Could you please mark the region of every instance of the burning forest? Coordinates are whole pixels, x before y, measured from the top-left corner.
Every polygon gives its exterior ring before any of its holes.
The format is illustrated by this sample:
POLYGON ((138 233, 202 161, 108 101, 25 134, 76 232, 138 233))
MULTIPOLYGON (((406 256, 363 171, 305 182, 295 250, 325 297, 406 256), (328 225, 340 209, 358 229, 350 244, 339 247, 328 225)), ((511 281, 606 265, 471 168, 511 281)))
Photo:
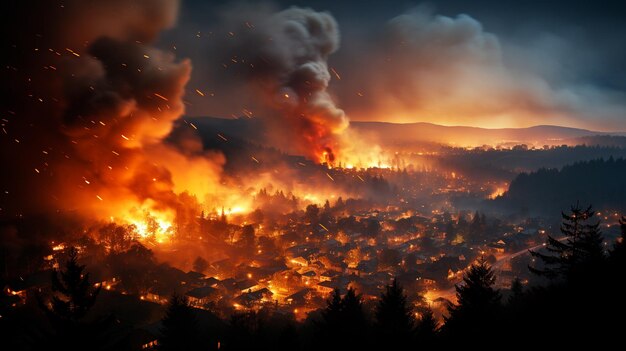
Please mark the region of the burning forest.
MULTIPOLYGON (((0 342, 12 349, 130 350, 365 349, 388 347, 461 346, 488 330, 494 345, 504 340, 534 339, 541 328, 555 334, 613 335, 620 323, 599 327, 584 321, 608 319, 603 300, 624 309, 616 277, 623 273, 626 191, 618 175, 626 172, 623 89, 609 78, 617 71, 610 60, 624 54, 613 45, 578 59, 571 53, 588 51, 587 42, 566 31, 584 5, 565 14, 562 31, 538 14, 552 15, 551 6, 519 10, 531 17, 526 33, 514 33, 481 6, 443 0, 440 8, 423 5, 407 10, 404 6, 323 2, 319 9, 295 6, 297 2, 208 2, 168 0, 10 1, 4 16, 0 150, 0 328, 13 335, 0 342)), ((608 12, 598 11, 581 25, 589 37, 602 34, 597 22, 614 23, 608 12)), ((496 5, 493 10, 505 17, 513 15, 496 5)))

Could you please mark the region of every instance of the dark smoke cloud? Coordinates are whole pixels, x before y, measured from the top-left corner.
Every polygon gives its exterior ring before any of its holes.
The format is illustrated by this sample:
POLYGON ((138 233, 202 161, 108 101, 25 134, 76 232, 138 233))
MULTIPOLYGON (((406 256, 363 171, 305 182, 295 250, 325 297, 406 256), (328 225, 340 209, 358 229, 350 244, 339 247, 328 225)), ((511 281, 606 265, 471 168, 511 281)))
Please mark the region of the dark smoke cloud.
POLYGON ((575 125, 590 128, 598 127, 590 121, 602 120, 604 125, 616 126, 626 113, 626 107, 620 101, 621 94, 578 83, 567 82, 559 77, 567 73, 559 70, 554 60, 561 55, 558 38, 552 37, 550 46, 514 46, 485 30, 480 22, 468 15, 462 14, 452 17, 437 15, 432 8, 421 6, 390 20, 359 52, 362 57, 358 60, 351 59, 344 63, 346 79, 342 80, 338 89, 342 104, 354 119, 405 121, 428 121, 438 123, 487 126, 524 126, 536 124, 554 124, 575 125), (550 66, 545 57, 552 57, 550 66))
MULTIPOLYGON (((267 5, 238 4, 223 11, 219 26, 223 32, 216 33, 207 62, 214 69, 212 79, 219 82, 228 80, 246 84, 251 95, 254 114, 264 117, 270 126, 272 140, 285 149, 303 154, 316 161, 326 153, 328 160, 332 161, 334 152, 341 146, 337 136, 348 126, 348 120, 343 111, 337 107, 327 90, 331 77, 327 61, 329 56, 339 48, 339 31, 337 23, 329 13, 294 7, 280 12, 267 5), (221 49, 222 55, 215 55, 221 49)), ((247 91, 240 86, 223 87, 219 83, 218 95, 232 95, 233 90, 238 98, 247 91)), ((245 106, 245 99, 240 99, 240 106, 245 106)))
POLYGON ((184 112, 182 96, 192 68, 188 60, 176 61, 175 56, 151 46, 160 31, 173 25, 177 14, 178 2, 174 0, 98 1, 69 1, 16 2, 8 22, 11 31, 2 41, 2 50, 8 54, 2 58, 2 80, 11 84, 3 84, 2 125, 0 162, 7 171, 0 176, 0 216, 7 217, 32 213, 58 211, 100 218, 121 215, 135 207, 166 211, 176 206, 178 193, 192 189, 184 172, 193 168, 208 183, 217 181, 222 160, 219 155, 206 155, 196 149, 185 154, 160 142, 171 132, 173 122, 184 112))

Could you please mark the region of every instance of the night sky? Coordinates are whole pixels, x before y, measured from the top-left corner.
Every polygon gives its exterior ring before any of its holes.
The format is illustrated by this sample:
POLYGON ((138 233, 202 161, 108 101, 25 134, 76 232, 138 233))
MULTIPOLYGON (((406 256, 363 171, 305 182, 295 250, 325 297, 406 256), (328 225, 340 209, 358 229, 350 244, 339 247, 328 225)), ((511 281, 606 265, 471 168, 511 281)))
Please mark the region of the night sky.
POLYGON ((328 58, 329 67, 334 68, 341 78, 332 77, 328 91, 351 120, 384 120, 398 122, 426 121, 435 123, 492 127, 525 126, 541 124, 556 124, 600 130, 622 130, 626 114, 626 71, 622 68, 626 58, 626 24, 623 20, 626 11, 624 3, 619 1, 438 1, 426 3, 403 1, 280 1, 270 2, 196 1, 182 1, 177 25, 161 34, 159 46, 171 50, 175 45, 177 56, 191 58, 193 71, 186 95, 188 115, 231 117, 244 115, 243 110, 262 113, 254 94, 248 92, 241 72, 222 66, 228 54, 238 55, 237 45, 224 50, 224 41, 230 30, 236 35, 227 39, 236 42, 240 21, 248 15, 251 23, 293 6, 329 12, 337 21, 341 37, 340 48, 328 58), (195 89, 211 91, 218 98, 211 99, 194 94, 195 89))

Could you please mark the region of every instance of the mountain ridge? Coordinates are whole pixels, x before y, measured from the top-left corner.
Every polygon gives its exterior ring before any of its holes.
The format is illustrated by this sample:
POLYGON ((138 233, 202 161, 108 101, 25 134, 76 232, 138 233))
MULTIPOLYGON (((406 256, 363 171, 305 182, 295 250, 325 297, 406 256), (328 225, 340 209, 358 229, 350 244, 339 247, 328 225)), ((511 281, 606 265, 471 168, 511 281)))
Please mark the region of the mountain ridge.
MULTIPOLYGON (((554 125, 541 125, 519 128, 488 128, 469 126, 446 126, 428 122, 401 123, 378 121, 352 121, 349 128, 357 132, 361 137, 377 142, 383 147, 408 147, 426 143, 436 143, 457 146, 480 146, 484 145, 499 146, 510 146, 520 144, 539 147, 546 145, 553 145, 604 144, 602 138, 617 138, 619 143, 626 145, 626 132, 607 132, 554 125)), ((233 134, 243 138, 260 141, 264 132, 262 120, 255 118, 186 117, 185 120, 214 129, 222 130, 226 133, 233 134)))

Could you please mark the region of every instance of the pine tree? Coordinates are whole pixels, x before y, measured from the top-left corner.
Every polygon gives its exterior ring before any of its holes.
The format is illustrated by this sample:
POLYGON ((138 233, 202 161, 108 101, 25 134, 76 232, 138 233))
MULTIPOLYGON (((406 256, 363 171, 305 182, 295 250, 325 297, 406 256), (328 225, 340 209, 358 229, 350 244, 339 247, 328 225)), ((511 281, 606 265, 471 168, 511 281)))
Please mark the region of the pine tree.
POLYGON ((477 262, 471 265, 469 269, 464 275, 462 283, 455 286, 458 305, 449 304, 448 309, 449 316, 445 319, 446 321, 445 326, 447 330, 453 333, 467 334, 472 332, 475 328, 480 327, 485 328, 484 324, 492 319, 500 304, 501 296, 499 290, 493 289, 496 279, 494 272, 484 259, 480 258, 477 262))
POLYGON ((519 299, 524 295, 523 286, 521 280, 517 277, 512 281, 511 286, 511 294, 508 300, 509 304, 513 303, 520 300, 519 299))
POLYGON ((421 317, 417 325, 416 329, 416 333, 417 341, 420 345, 429 346, 433 346, 435 338, 437 337, 438 329, 438 323, 434 316, 432 309, 426 307, 421 313, 421 317))
POLYGON ((203 273, 209 266, 209 263, 203 258, 199 256, 194 260, 193 265, 193 270, 197 272, 203 273))
POLYGON ((78 264, 78 252, 76 248, 70 247, 68 255, 68 259, 65 265, 65 270, 60 272, 55 270, 52 275, 52 291, 56 293, 52 298, 50 305, 46 309, 50 312, 54 319, 59 319, 72 322, 77 322, 83 318, 88 311, 94 304, 102 286, 99 286, 94 289, 89 280, 89 273, 84 272, 85 266, 78 264))
POLYGON ((85 266, 78 263, 78 249, 71 247, 68 253, 68 258, 63 271, 54 271, 51 278, 51 288, 54 295, 49 302, 45 303, 40 297, 39 302, 49 319, 53 332, 35 343, 42 343, 36 346, 37 349, 48 348, 48 349, 81 350, 89 349, 96 350, 102 350, 106 349, 107 334, 110 328, 111 318, 93 321, 89 323, 85 321, 85 316, 95 303, 101 287, 94 288, 89 280, 89 273, 85 273, 85 266))
POLYGON ((326 340, 334 340, 336 349, 341 349, 349 347, 356 348, 366 345, 367 329, 367 321, 363 309, 363 304, 361 295, 357 295, 355 289, 349 288, 345 295, 341 297, 339 289, 335 289, 332 296, 327 302, 327 306, 322 313, 322 321, 319 325, 321 334, 319 341, 326 340))
POLYGON ((350 287, 342 299, 341 303, 342 315, 342 319, 347 325, 349 334, 355 335, 361 333, 366 324, 366 318, 363 309, 363 303, 362 296, 356 293, 356 290, 350 287))
POLYGON ((614 245, 613 250, 611 250, 611 259, 615 261, 623 262, 626 257, 626 216, 622 216, 620 220, 619 220, 621 232, 621 236, 619 237, 614 245))
POLYGON ((602 246, 603 238, 599 229, 600 222, 589 223, 595 214, 591 206, 583 210, 578 205, 572 206, 570 214, 561 213, 563 219, 560 230, 564 237, 563 239, 557 239, 549 235, 547 241, 546 249, 549 253, 545 254, 538 251, 530 251, 532 256, 540 258, 545 268, 541 269, 529 266, 530 271, 536 274, 552 279, 563 277, 567 277, 574 273, 579 272, 586 265, 593 265, 603 261, 605 254, 602 246))
POLYGON ((159 350, 163 351, 172 350, 199 350, 203 348, 200 346, 198 324, 195 313, 184 296, 173 295, 170 299, 166 313, 162 321, 161 336, 159 339, 159 350))
POLYGON ((395 278, 391 284, 386 286, 386 292, 382 294, 375 311, 375 316, 376 328, 382 338, 391 341, 391 343, 399 346, 408 344, 412 336, 414 325, 414 320, 411 308, 407 303, 407 298, 401 286, 399 286, 395 278))
POLYGON ((322 311, 322 315, 324 323, 328 330, 333 330, 338 329, 341 323, 342 303, 342 299, 340 289, 336 288, 333 292, 331 298, 327 302, 327 307, 322 311))

